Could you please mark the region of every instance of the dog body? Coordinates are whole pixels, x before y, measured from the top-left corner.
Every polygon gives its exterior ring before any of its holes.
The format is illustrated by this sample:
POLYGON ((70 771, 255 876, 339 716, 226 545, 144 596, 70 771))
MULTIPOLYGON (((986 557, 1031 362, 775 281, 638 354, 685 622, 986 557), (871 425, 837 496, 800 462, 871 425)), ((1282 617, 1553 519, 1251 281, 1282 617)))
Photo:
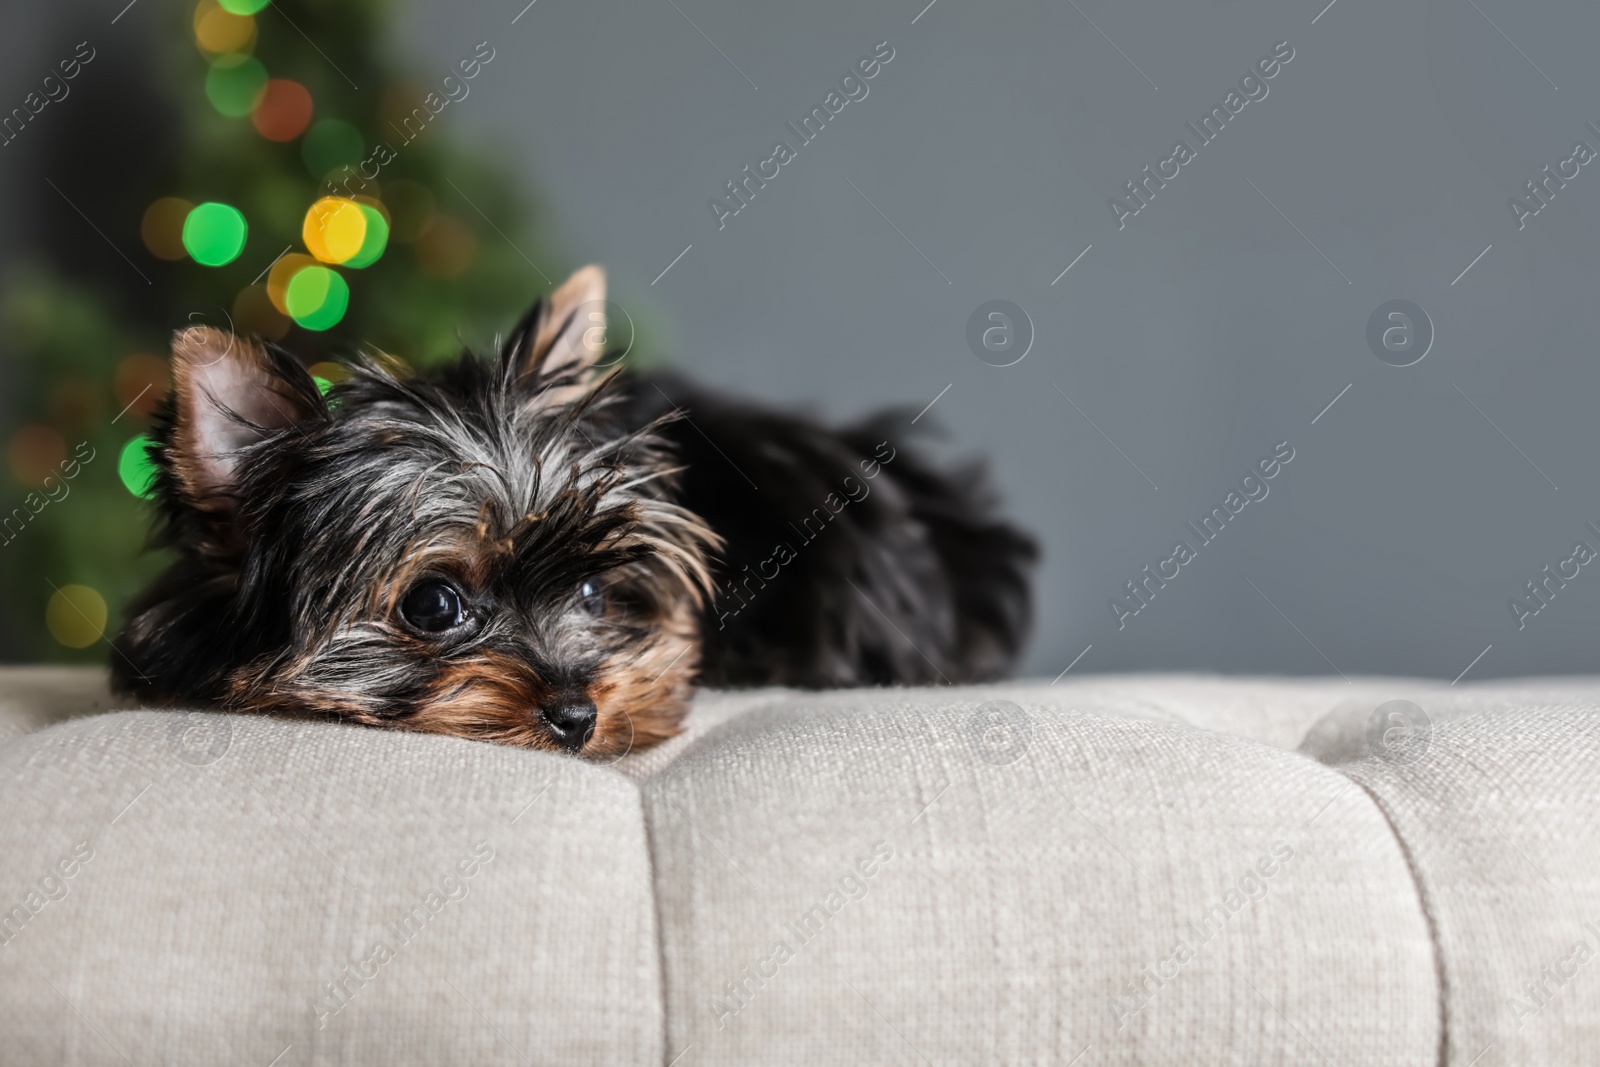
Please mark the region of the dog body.
POLYGON ((154 542, 176 551, 176 561, 132 606, 112 659, 114 686, 149 703, 335 715, 362 722, 605 757, 657 742, 676 732, 696 684, 819 686, 972 682, 1001 674, 1013 663, 1028 629, 1031 541, 995 518, 975 472, 944 476, 906 448, 904 416, 885 415, 843 431, 706 394, 679 380, 604 371, 603 331, 593 329, 605 296, 603 274, 587 267, 528 313, 495 361, 471 357, 419 378, 380 358, 363 359, 327 398, 288 353, 200 326, 178 334, 173 347, 174 390, 153 433, 160 515, 154 542))
POLYGON ((677 501, 702 518, 723 541, 716 571, 718 596, 702 611, 702 673, 706 684, 718 687, 785 685, 809 688, 904 684, 946 684, 999 677, 1011 668, 1027 633, 1030 605, 1026 566, 1035 557, 1031 541, 994 517, 979 470, 938 473, 904 444, 912 431, 906 413, 888 412, 843 430, 704 393, 679 380, 631 382, 631 414, 636 425, 681 409, 685 414, 660 428, 685 470, 679 475, 677 501))

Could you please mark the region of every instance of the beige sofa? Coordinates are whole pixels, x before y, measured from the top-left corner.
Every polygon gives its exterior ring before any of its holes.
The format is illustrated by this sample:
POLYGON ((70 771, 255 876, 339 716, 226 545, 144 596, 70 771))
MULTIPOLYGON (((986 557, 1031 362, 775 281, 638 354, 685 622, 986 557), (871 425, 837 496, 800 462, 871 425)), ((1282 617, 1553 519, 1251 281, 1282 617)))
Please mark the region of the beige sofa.
POLYGON ((0 1056, 2 1064, 815 1064, 1599 1064, 1600 1048, 1600 678, 1451 686, 1414 680, 1277 680, 1151 675, 970 688, 807 693, 768 691, 701 696, 685 737, 609 766, 468 742, 320 722, 112 710, 97 673, 28 668, 0 672, 0 1056))

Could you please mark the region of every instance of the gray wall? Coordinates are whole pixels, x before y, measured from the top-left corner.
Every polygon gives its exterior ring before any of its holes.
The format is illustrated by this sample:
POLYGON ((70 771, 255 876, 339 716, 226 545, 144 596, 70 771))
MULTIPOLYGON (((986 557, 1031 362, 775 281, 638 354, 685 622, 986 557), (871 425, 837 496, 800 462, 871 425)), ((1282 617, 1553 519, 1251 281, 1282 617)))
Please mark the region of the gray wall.
POLYGON ((1590 670, 1600 601, 1600 566, 1586 567, 1520 629, 1507 601, 1582 540, 1600 550, 1593 420, 1600 163, 1583 167, 1521 230, 1506 201, 1583 139, 1598 151, 1600 9, 1571 2, 1324 3, 965 0, 756 4, 731 0, 412 2, 399 31, 424 76, 491 42, 498 57, 448 115, 448 136, 496 147, 548 209, 570 262, 539 264, 550 275, 593 260, 610 268, 614 298, 653 326, 652 346, 682 368, 724 387, 846 418, 883 404, 934 405, 950 453, 989 457, 1009 508, 1046 546, 1029 672, 1055 675, 1092 643, 1074 671, 1160 669, 1456 675, 1492 644, 1468 676, 1590 670), (747 164, 754 166, 859 58, 887 39, 896 56, 813 142, 720 231, 706 202, 747 164), (1288 40, 1295 58, 1121 230, 1107 200, 1172 147, 1277 42, 1288 40), (968 316, 991 298, 1019 304, 1036 334, 1026 359, 1002 369, 982 362, 967 345, 968 316), (1395 368, 1368 347, 1368 317, 1395 298, 1424 308, 1437 336, 1421 362, 1395 368), (1210 545, 1185 532, 1283 440, 1296 454, 1210 545), (1106 602, 1184 537, 1200 551, 1122 630, 1106 602))
POLYGON ((494 139, 554 208, 567 249, 610 267, 616 299, 649 313, 676 363, 723 386, 845 417, 883 403, 924 405, 951 384, 934 409, 955 450, 991 458, 1010 509, 1045 542, 1038 630, 1026 668, 1053 676, 1091 643, 1075 671, 1175 668, 1315 673, 1406 672, 1453 678, 1491 643, 1468 677, 1593 669, 1600 566, 1585 568, 1520 629, 1507 601, 1581 539, 1600 550, 1593 418, 1600 163, 1583 167, 1521 230, 1506 201, 1581 140, 1600 151, 1600 75, 1592 58, 1600 17, 1594 5, 1489 1, 1379 5, 1359 0, 1300 3, 935 2, 794 4, 661 0, 600 4, 540 0, 513 25, 521 0, 474 5, 417 2, 405 30, 412 48, 441 69, 481 39, 505 54, 452 117, 457 135, 494 139), (720 231, 706 203, 882 39, 896 56, 827 129, 720 231), (1259 58, 1287 39, 1295 58, 1120 231, 1107 200, 1160 158, 1259 58), (1000 369, 977 360, 965 341, 968 315, 990 298, 1010 299, 1030 316, 1037 339, 1021 363, 1000 369), (1366 340, 1369 315, 1392 298, 1420 304, 1437 334, 1425 358, 1403 369, 1380 362, 1366 340), (1282 440, 1296 456, 1210 545, 1185 532, 1282 440), (1184 536, 1200 551, 1122 630, 1106 602, 1184 536))

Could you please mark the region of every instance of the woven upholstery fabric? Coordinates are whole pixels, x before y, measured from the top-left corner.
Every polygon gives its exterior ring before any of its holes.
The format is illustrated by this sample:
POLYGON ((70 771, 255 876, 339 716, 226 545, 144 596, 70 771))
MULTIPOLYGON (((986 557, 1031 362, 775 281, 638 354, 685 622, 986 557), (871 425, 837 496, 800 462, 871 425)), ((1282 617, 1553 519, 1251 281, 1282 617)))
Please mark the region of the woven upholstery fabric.
POLYGON ((1534 695, 1503 690, 1432 701, 1427 711, 1435 720, 1428 749, 1407 766, 1369 757, 1345 769, 1377 800, 1407 849, 1436 932, 1441 971, 1446 977, 1442 1010, 1447 1026, 1449 1064, 1600 1064, 1600 795, 1600 726, 1593 695, 1552 690, 1534 695))
POLYGON ((677 1063, 1471 1064, 1600 1062, 1600 838, 1593 815, 1600 784, 1600 679, 1550 679, 1469 687, 1403 679, 1270 680, 1150 675, 969 688, 702 694, 683 736, 608 766, 451 739, 317 722, 199 713, 110 711, 97 673, 24 668, 0 672, 0 1064, 198 1064, 677 1063), (1396 719, 1411 747, 1391 745, 1394 699, 1422 720, 1396 719))
POLYGON ((1071 1063, 1194 1063, 1197 1050, 1251 1064, 1307 1063, 1321 1050, 1336 1063, 1429 1064, 1438 1046, 1437 987, 1428 930, 1402 853, 1374 804, 1326 807, 1349 781, 1311 760, 1274 747, 1169 721, 1074 709, 1058 688, 1005 691, 1033 719, 1024 752, 983 747, 991 728, 978 709, 995 691, 842 694, 789 700, 741 717, 649 781, 672 1051, 694 1045, 698 1063, 843 1062, 1071 1063), (843 882, 880 840, 892 855, 858 891, 843 882), (830 890, 849 901, 831 909, 830 890))
POLYGON ((0 1064, 268 1064, 345 1064, 513 1063, 520 1053, 553 1063, 647 1063, 659 1061, 663 1023, 649 851, 637 789, 625 777, 558 757, 454 740, 246 717, 128 712, 77 720, 0 744, 0 907, 26 906, 30 890, 43 904, 0 945, 0 1064), (90 857, 64 878, 59 864, 77 848, 90 857))

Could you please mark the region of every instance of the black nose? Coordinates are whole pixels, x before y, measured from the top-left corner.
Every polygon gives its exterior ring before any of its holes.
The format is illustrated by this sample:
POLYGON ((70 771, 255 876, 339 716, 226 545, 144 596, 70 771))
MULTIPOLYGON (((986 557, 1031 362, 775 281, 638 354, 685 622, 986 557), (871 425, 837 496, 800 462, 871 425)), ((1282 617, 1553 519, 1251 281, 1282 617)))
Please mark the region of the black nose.
POLYGON ((560 698, 541 712, 556 741, 572 752, 582 748, 593 735, 598 710, 592 701, 581 698, 560 698))

